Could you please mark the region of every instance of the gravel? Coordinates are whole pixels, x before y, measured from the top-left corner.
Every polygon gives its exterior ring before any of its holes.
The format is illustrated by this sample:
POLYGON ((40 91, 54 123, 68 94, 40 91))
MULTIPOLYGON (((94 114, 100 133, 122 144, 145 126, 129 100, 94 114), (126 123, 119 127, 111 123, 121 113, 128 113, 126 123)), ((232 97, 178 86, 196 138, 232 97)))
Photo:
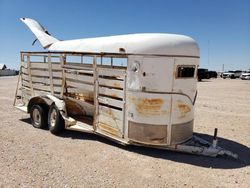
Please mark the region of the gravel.
POLYGON ((95 135, 70 131, 66 131, 59 136, 54 136, 47 130, 34 129, 30 123, 29 115, 12 107, 17 79, 16 77, 0 77, 0 183, 0 187, 97 187, 249 187, 250 183, 250 94, 250 81, 232 80, 213 79, 198 83, 198 95, 195 112, 195 132, 204 138, 211 140, 214 128, 218 127, 219 145, 239 154, 240 160, 234 160, 224 157, 215 158, 191 155, 155 149, 132 146, 122 146, 95 135))

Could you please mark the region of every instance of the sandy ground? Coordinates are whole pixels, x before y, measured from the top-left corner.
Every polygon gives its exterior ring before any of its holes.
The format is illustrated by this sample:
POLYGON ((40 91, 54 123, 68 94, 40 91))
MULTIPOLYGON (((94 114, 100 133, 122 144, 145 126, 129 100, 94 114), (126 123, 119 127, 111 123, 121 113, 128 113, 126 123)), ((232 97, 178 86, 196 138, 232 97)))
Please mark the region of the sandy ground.
POLYGON ((184 154, 154 149, 131 146, 127 147, 121 146, 98 136, 78 132, 66 131, 60 136, 54 136, 49 131, 36 129, 30 124, 29 115, 21 112, 12 107, 17 77, 0 77, 0 187, 123 187, 243 187, 250 187, 250 81, 222 79, 204 81, 198 83, 198 95, 195 113, 195 131, 204 138, 211 140, 214 128, 218 128, 219 141, 220 145, 239 154, 240 159, 236 161, 224 157, 214 158, 184 154))

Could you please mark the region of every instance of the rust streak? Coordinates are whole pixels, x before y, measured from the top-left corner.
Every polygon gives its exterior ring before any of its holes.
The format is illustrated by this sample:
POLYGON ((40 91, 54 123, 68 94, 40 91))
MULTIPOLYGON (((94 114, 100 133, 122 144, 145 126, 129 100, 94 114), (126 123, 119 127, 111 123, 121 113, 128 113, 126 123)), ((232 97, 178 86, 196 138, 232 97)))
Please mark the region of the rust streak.
POLYGON ((93 102, 93 97, 88 94, 87 96, 87 94, 79 93, 65 93, 64 95, 68 97, 70 97, 78 100, 82 100, 88 102, 93 102))
POLYGON ((181 103, 179 103, 178 106, 178 108, 181 114, 181 117, 185 117, 187 113, 191 111, 191 109, 188 105, 181 103))
POLYGON ((120 84, 118 83, 114 83, 113 86, 117 88, 122 88, 120 84))
POLYGON ((132 104, 133 102, 136 108, 136 111, 141 115, 149 117, 150 116, 158 116, 169 113, 168 112, 168 110, 163 110, 162 107, 163 103, 164 105, 164 100, 162 99, 157 98, 149 99, 146 98, 142 99, 137 99, 133 97, 131 98, 132 104))
POLYGON ((107 133, 112 135, 117 136, 119 135, 119 131, 113 127, 110 126, 104 123, 99 122, 98 127, 103 131, 107 133))
POLYGON ((114 114, 113 113, 111 109, 112 108, 107 108, 109 109, 105 110, 106 114, 114 120, 115 120, 114 114))
POLYGON ((113 93, 112 93, 109 95, 116 98, 120 98, 119 97, 117 94, 113 93))

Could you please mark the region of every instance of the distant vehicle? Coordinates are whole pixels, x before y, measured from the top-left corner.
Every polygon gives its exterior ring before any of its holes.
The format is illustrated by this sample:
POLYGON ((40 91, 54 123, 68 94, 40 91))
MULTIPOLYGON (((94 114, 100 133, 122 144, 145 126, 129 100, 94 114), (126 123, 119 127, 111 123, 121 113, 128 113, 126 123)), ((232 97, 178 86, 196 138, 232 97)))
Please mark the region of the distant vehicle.
POLYGON ((198 81, 202 81, 200 80, 204 79, 217 78, 217 74, 218 75, 216 71, 210 71, 207 69, 203 68, 199 68, 197 73, 198 81))
POLYGON ((230 71, 222 73, 221 77, 224 79, 229 78, 231 79, 240 78, 240 77, 242 73, 242 71, 241 70, 238 70, 234 71, 230 71))
POLYGON ((209 79, 210 78, 208 69, 203 68, 199 68, 198 71, 197 75, 198 79, 198 81, 202 81, 202 79, 209 79))
POLYGON ((250 80, 250 71, 248 72, 242 73, 240 77, 242 80, 250 80))
POLYGON ((216 71, 208 71, 209 75, 209 78, 217 78, 218 75, 216 71))
POLYGON ((229 78, 234 79, 235 78, 234 73, 234 71, 230 71, 222 73, 221 77, 224 79, 229 78))
POLYGON ((238 70, 234 71, 234 77, 236 78, 240 78, 240 77, 243 72, 241 70, 238 70))

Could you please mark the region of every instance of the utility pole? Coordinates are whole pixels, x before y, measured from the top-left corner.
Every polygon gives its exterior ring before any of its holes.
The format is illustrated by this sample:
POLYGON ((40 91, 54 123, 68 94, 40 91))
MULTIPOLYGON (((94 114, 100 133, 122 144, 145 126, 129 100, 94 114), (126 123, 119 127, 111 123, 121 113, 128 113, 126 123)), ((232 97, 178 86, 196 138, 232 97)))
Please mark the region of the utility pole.
POLYGON ((208 66, 210 62, 210 41, 208 39, 208 66))

